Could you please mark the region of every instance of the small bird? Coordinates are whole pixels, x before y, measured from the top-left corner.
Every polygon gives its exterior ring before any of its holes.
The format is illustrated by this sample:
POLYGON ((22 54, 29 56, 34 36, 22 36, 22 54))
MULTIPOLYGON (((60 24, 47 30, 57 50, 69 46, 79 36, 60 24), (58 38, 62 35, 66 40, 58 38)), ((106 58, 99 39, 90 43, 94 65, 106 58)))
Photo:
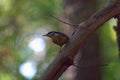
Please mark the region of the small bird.
POLYGON ((63 33, 54 31, 50 31, 52 32, 48 32, 47 34, 43 35, 44 36, 50 37, 52 40, 52 42, 60 46, 60 51, 62 47, 62 46, 68 42, 69 40, 68 36, 63 33))

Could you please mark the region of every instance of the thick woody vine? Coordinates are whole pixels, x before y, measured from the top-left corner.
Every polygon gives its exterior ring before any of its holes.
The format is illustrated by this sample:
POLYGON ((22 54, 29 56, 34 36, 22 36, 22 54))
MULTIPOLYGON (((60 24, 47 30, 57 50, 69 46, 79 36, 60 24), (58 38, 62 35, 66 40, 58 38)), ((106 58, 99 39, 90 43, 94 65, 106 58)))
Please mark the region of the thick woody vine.
MULTIPOLYGON (((86 42, 87 41, 88 41, 90 36, 99 28, 107 21, 116 15, 119 15, 120 13, 120 0, 111 0, 105 7, 96 13, 87 20, 79 24, 79 25, 76 29, 73 35, 74 36, 71 36, 69 43, 65 45, 61 51, 60 51, 52 62, 45 71, 37 80, 58 80, 58 79, 67 68, 71 65, 73 65, 73 61, 75 56, 79 50, 79 49, 83 47, 83 46, 86 42)), ((117 29, 116 30, 117 32, 117 29)))

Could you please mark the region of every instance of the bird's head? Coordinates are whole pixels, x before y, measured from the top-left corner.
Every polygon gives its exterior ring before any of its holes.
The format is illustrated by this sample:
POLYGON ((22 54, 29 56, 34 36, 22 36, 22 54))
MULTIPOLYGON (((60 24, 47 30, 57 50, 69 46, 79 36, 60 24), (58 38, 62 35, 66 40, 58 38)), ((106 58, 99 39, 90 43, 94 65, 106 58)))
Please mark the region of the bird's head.
POLYGON ((53 31, 49 32, 46 34, 42 36, 45 36, 50 37, 50 38, 54 36, 55 32, 56 31, 53 31))

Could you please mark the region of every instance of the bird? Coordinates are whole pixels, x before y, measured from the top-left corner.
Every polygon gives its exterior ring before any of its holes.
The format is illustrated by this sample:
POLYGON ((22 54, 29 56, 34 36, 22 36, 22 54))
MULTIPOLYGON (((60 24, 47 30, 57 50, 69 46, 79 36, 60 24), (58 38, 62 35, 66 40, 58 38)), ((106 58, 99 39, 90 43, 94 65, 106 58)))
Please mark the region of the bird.
POLYGON ((69 42, 69 37, 65 34, 61 32, 53 31, 51 31, 46 34, 42 36, 46 36, 51 38, 53 43, 58 44, 56 45, 60 46, 60 51, 62 47, 62 46, 68 42, 69 42))

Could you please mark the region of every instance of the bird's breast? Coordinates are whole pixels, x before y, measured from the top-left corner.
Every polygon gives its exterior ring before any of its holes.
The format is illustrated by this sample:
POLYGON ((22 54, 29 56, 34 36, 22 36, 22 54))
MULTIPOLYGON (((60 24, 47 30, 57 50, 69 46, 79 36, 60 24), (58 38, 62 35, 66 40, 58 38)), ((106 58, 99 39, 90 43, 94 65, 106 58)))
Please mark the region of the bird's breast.
POLYGON ((60 46, 64 45, 68 40, 68 38, 66 37, 59 37, 57 38, 53 38, 52 41, 56 44, 60 46))

